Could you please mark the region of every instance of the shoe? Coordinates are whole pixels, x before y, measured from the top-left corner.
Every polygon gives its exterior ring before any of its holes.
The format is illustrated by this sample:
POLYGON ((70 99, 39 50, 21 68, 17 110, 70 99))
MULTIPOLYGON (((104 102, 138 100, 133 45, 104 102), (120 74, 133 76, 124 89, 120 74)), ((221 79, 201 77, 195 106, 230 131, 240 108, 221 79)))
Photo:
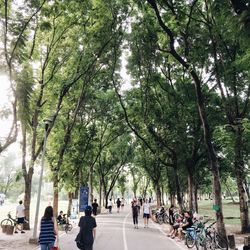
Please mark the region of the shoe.
POLYGON ((14 233, 18 233, 16 230, 14 233))
POLYGON ((26 233, 23 231, 21 231, 21 233, 26 233))

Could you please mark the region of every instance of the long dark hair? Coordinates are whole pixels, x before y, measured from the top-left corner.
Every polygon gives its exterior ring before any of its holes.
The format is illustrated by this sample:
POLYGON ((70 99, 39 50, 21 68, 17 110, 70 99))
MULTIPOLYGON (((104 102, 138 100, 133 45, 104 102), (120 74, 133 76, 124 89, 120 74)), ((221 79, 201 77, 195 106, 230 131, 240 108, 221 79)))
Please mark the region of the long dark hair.
POLYGON ((49 207, 46 207, 44 214, 43 219, 49 220, 53 218, 53 210, 52 206, 47 206, 49 207))

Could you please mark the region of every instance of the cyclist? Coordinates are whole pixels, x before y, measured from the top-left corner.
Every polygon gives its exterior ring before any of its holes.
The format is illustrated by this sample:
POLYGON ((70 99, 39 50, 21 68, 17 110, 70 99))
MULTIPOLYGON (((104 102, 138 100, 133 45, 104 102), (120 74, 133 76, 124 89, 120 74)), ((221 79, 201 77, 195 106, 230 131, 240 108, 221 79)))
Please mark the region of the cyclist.
MULTIPOLYGON (((20 199, 19 204, 16 208, 16 214, 17 220, 17 224, 20 225, 21 231, 21 233, 26 233, 23 230, 23 225, 25 217, 24 210, 25 212, 25 208, 22 201, 20 199)), ((15 232, 16 233, 18 233, 16 229, 15 232)))

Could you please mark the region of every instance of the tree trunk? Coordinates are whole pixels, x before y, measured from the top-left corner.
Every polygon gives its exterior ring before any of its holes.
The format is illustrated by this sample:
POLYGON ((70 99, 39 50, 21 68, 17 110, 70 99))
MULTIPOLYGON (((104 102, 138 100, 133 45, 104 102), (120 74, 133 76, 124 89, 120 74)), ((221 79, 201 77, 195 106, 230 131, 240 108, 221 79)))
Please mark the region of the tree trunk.
POLYGON ((175 196, 176 195, 172 194, 170 196, 170 201, 171 205, 176 205, 176 201, 175 196))
POLYGON ((25 193, 24 200, 25 214, 26 221, 27 219, 28 221, 29 222, 24 224, 24 229, 26 230, 30 230, 30 208, 31 196, 31 192, 32 184, 31 186, 32 180, 32 178, 33 172, 31 176, 31 174, 26 176, 25 179, 25 193))
POLYGON ((233 203, 236 204, 236 201, 235 201, 230 189, 227 184, 226 182, 225 185, 227 192, 230 196, 231 198, 233 203))
POLYGON ((246 191, 244 187, 245 176, 244 169, 244 164, 242 150, 242 144, 243 146, 242 137, 242 127, 238 126, 235 131, 235 157, 234 166, 236 174, 237 183, 239 198, 240 211, 241 229, 241 233, 245 233, 250 231, 249 220, 248 208, 247 195, 246 191))
POLYGON ((148 2, 154 10, 160 26, 162 28, 169 39, 169 46, 168 50, 171 55, 189 72, 192 78, 194 83, 199 113, 202 124, 204 135, 204 141, 207 148, 210 164, 213 175, 213 187, 215 196, 214 203, 220 209, 216 213, 217 224, 217 228, 218 232, 226 239, 226 231, 224 223, 222 208, 221 190, 219 170, 218 160, 214 148, 212 141, 212 135, 205 110, 205 104, 203 95, 202 90, 202 83, 197 72, 195 70, 191 63, 187 61, 176 51, 175 46, 176 37, 172 30, 165 24, 161 17, 161 13, 158 9, 157 4, 155 0, 147 0, 148 2))
POLYGON ((182 211, 183 209, 183 202, 181 194, 181 191, 179 177, 177 171, 177 167, 175 167, 177 166, 173 167, 174 172, 174 176, 176 188, 177 200, 179 206, 182 211))
POLYGON ((29 222, 24 224, 25 230, 30 230, 30 210, 31 192, 32 183, 33 169, 33 164, 27 173, 26 158, 27 143, 26 138, 26 127, 24 126, 22 126, 22 169, 25 185, 25 191, 24 189, 25 194, 24 198, 25 214, 26 219, 29 222))
POLYGON ((67 215, 68 219, 71 215, 72 205, 73 194, 74 193, 70 192, 68 194, 68 202, 67 215))
MULTIPOLYGON (((216 216, 217 226, 218 233, 222 235, 222 237, 226 238, 226 231, 224 221, 222 205, 221 190, 219 167, 217 156, 215 152, 214 147, 212 141, 212 135, 205 110, 205 107, 204 100, 201 88, 201 82, 198 76, 194 70, 191 70, 190 73, 193 78, 195 86, 198 107, 201 121, 202 121, 203 130, 204 134, 204 140, 206 145, 213 177, 213 181, 214 201, 215 205, 219 208, 216 212, 216 216)), ((186 68, 189 69, 189 66, 186 68)))
POLYGON ((54 216, 57 216, 58 214, 58 204, 59 192, 58 183, 59 185, 58 178, 58 173, 56 172, 54 172, 53 185, 53 208, 54 216))
POLYGON ((162 184, 161 188, 161 192, 162 198, 161 196, 162 204, 163 205, 165 205, 164 192, 164 187, 162 184))
POLYGON ((194 163, 192 160, 187 160, 186 164, 188 176, 188 204, 190 212, 195 210, 195 205, 194 188, 194 181, 193 174, 194 176, 194 171, 193 167, 194 163))
POLYGON ((89 188, 89 204, 92 204, 93 202, 93 164, 90 165, 89 180, 89 186, 88 184, 89 188))
POLYGON ((160 183, 158 182, 156 184, 155 182, 156 192, 157 205, 158 207, 162 205, 161 198, 161 190, 160 183))
POLYGON ((133 191, 135 199, 137 196, 137 188, 136 190, 135 186, 133 186, 133 191))
POLYGON ((99 204, 101 210, 102 204, 102 182, 100 177, 99 184, 99 204))
POLYGON ((246 194, 247 192, 248 202, 250 199, 250 195, 249 186, 247 182, 247 181, 246 177, 244 181, 245 186, 246 194))
POLYGON ((194 185, 194 200, 195 206, 195 210, 198 214, 198 189, 197 185, 194 185))

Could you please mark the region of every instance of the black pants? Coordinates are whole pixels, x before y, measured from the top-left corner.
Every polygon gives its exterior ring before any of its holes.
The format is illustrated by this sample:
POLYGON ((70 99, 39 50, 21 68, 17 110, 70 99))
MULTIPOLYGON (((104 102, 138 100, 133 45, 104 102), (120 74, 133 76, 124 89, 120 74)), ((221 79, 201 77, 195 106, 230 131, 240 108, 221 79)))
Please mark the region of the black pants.
POLYGON ((134 224, 138 224, 138 215, 136 214, 137 215, 133 215, 133 222, 134 224))

